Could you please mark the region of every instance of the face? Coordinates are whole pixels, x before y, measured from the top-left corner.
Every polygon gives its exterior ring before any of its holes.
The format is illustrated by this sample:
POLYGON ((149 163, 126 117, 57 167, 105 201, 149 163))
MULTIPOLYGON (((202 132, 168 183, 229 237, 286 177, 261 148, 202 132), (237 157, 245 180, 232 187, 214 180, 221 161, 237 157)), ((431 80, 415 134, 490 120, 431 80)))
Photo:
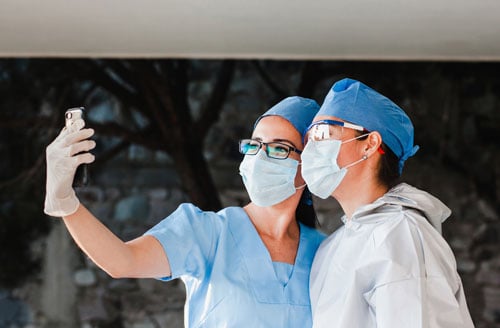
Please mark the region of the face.
MULTIPOLYGON (((290 122, 283 118, 278 116, 266 116, 259 121, 252 134, 252 139, 254 139, 265 143, 274 142, 279 142, 292 147, 302 152, 303 148, 301 135, 298 132, 290 122)), ((303 180, 299 170, 298 170, 295 180, 295 187, 304 184, 304 180, 303 180)), ((300 155, 294 151, 290 151, 288 158, 296 160, 300 162, 300 155)))
MULTIPOLYGON (((339 167, 343 167, 360 159, 363 155, 364 143, 356 140, 342 144, 337 160, 339 167)), ((360 126, 353 128, 345 127, 334 125, 330 125, 325 133, 327 138, 343 141, 348 141, 360 135, 357 129, 363 130, 360 126)), ((316 140, 323 137, 323 133, 321 129, 314 131, 315 127, 312 127, 306 134, 305 142, 306 144, 309 138, 313 138, 316 140)), ((344 122, 346 122, 337 117, 320 115, 314 118, 313 123, 325 120, 330 120, 344 122)))

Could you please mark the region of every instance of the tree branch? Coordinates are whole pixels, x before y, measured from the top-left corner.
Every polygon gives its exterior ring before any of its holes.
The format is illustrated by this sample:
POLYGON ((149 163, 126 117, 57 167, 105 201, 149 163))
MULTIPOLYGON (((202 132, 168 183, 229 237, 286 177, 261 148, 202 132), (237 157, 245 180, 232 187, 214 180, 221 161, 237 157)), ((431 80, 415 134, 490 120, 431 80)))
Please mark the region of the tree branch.
POLYGON ((277 98, 282 99, 288 96, 289 94, 284 90, 279 87, 267 73, 262 67, 259 61, 253 60, 252 59, 251 63, 254 67, 259 75, 270 89, 275 94, 277 98))
POLYGON ((313 62, 309 61, 311 62, 306 62, 302 68, 301 75, 301 79, 299 84, 297 88, 297 95, 304 97, 311 98, 317 84, 325 76, 321 69, 321 64, 317 62, 313 62))
POLYGON ((225 60, 222 64, 219 70, 215 84, 209 99, 202 108, 200 117, 195 124, 195 129, 198 133, 198 136, 202 139, 205 137, 213 123, 219 119, 223 106, 225 100, 230 87, 231 82, 233 78, 236 62, 232 60, 225 60))
POLYGON ((95 130, 97 134, 104 136, 120 137, 130 143, 138 144, 150 149, 165 150, 165 145, 159 139, 154 137, 150 126, 145 127, 142 131, 134 131, 127 129, 120 125, 115 123, 107 123, 103 124, 89 121, 88 126, 91 126, 95 130))
POLYGON ((107 162, 112 159, 118 154, 122 151, 128 148, 131 144, 128 140, 123 140, 104 152, 97 157, 94 163, 92 163, 92 167, 98 169, 104 165, 107 162))
POLYGON ((39 174, 42 166, 45 160, 45 152, 42 152, 38 157, 32 166, 22 172, 13 178, 12 179, 0 182, 0 189, 6 188, 15 185, 24 185, 34 180, 34 177, 39 174))
POLYGON ((114 71, 109 67, 103 67, 97 62, 90 62, 92 67, 91 68, 89 64, 89 70, 85 72, 80 71, 80 75, 84 78, 89 80, 106 90, 122 101, 129 104, 139 107, 140 105, 137 98, 136 90, 132 91, 127 88, 119 82, 116 78, 112 77, 112 74, 116 74, 121 79, 125 80, 125 78, 121 77, 118 73, 114 71))

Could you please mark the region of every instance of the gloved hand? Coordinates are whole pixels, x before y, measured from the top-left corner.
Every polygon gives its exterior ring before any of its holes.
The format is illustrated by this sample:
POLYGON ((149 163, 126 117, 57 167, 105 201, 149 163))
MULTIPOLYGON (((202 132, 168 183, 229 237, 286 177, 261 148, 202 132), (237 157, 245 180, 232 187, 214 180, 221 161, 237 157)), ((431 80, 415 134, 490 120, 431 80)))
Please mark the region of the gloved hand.
POLYGON ((80 203, 72 187, 73 182, 77 167, 83 163, 90 163, 94 161, 94 155, 87 152, 95 147, 95 141, 91 140, 86 140, 94 134, 94 129, 83 129, 85 124, 83 120, 79 119, 72 124, 70 128, 64 128, 57 137, 46 149, 46 163, 47 167, 46 186, 46 194, 44 210, 47 215, 58 217, 67 216, 74 213, 77 209, 80 203))

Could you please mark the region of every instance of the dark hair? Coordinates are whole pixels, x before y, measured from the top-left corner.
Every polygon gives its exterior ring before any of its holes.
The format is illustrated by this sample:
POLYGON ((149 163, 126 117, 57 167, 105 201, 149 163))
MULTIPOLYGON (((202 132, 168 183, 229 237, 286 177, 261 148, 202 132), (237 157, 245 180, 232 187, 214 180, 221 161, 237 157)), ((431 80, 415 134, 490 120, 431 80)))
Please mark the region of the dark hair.
POLYGON ((300 200, 295 212, 296 220, 309 227, 316 228, 317 216, 313 204, 312 195, 306 185, 300 200))
MULTIPOLYGON (((378 178, 381 183, 390 189, 396 185, 400 177, 399 170, 399 160, 392 150, 383 142, 380 146, 384 153, 381 157, 378 174, 378 178)), ((355 131, 360 136, 368 132, 355 131)), ((369 136, 367 135, 360 138, 356 140, 364 140, 369 136)))
POLYGON ((387 186, 389 189, 393 187, 397 184, 400 177, 399 170, 399 160, 392 150, 383 143, 382 143, 381 147, 384 152, 381 158, 378 175, 380 182, 387 186))

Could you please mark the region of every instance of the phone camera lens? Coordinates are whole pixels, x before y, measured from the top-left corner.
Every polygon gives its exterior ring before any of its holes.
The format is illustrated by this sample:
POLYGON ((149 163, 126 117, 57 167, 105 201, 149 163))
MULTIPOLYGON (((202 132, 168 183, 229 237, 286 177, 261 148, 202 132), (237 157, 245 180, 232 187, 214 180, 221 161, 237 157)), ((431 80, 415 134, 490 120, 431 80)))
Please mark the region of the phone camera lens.
POLYGON ((65 116, 67 119, 71 119, 72 117, 72 113, 71 112, 67 112, 65 116))

